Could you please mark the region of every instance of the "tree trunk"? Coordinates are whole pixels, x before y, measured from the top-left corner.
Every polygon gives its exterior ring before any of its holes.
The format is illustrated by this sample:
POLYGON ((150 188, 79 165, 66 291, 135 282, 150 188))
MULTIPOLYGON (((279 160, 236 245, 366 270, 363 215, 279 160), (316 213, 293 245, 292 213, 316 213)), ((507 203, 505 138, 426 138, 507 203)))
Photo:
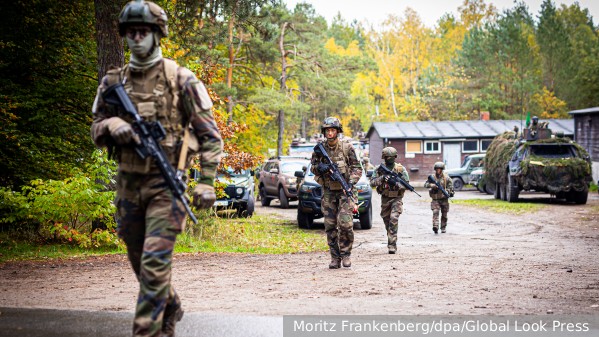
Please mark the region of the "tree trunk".
MULTIPOLYGON (((281 71, 280 90, 283 94, 287 92, 286 81, 287 71, 286 52, 284 46, 284 42, 285 32, 290 23, 284 22, 281 28, 281 33, 279 41, 279 48, 281 56, 281 71)), ((283 151, 282 146, 283 148, 284 124, 285 116, 285 112, 281 109, 278 114, 279 124, 278 136, 277 143, 277 156, 281 156, 283 151)))
POLYGON ((98 64, 98 83, 110 68, 111 66, 122 67, 124 64, 124 52, 123 41, 118 32, 118 18, 121 8, 121 1, 111 0, 94 0, 95 7, 97 52, 98 64))
MULTIPOLYGON (((233 43, 234 29, 236 12, 238 1, 235 1, 232 8, 228 24, 228 49, 229 63, 227 67, 227 74, 226 81, 229 92, 231 92, 232 86, 233 68, 235 60, 235 49, 233 43)), ((228 121, 231 122, 233 121, 233 108, 234 104, 233 97, 230 93, 227 97, 228 102, 227 103, 228 121)))

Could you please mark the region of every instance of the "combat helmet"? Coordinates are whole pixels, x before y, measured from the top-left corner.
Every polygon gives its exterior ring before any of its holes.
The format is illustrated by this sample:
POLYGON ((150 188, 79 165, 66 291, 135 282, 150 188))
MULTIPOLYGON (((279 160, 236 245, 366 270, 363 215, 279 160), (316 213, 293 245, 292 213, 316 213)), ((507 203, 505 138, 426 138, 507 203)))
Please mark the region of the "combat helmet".
POLYGON ((393 147, 385 147, 382 151, 382 159, 385 159, 385 157, 391 157, 396 158, 398 154, 397 155, 397 150, 393 147))
POLYGON ((328 117, 326 118, 325 118, 321 127, 321 133, 323 133, 324 134, 326 129, 330 128, 334 128, 338 130, 340 132, 338 133, 343 133, 343 129, 341 124, 338 118, 334 117, 328 117))
POLYGON ((150 1, 139 0, 131 1, 125 5, 119 16, 119 35, 124 37, 127 26, 135 24, 149 24, 158 28, 161 35, 160 37, 164 37, 168 36, 167 19, 166 12, 161 7, 150 1))
POLYGON ((439 168, 443 170, 445 169, 445 163, 440 161, 434 164, 434 168, 435 170, 439 168))

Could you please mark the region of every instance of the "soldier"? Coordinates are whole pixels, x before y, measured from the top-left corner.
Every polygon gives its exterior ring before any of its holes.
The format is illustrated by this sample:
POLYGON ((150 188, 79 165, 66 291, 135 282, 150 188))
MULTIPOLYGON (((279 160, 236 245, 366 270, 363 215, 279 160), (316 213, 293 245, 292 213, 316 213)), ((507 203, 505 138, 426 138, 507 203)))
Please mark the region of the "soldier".
MULTIPOLYGON (((381 195, 381 212, 380 214, 383 219, 387 231, 388 243, 388 250, 389 254, 395 254, 397 249, 396 241, 397 243, 398 219, 403 211, 403 198, 406 188, 401 184, 394 184, 394 180, 389 180, 389 176, 378 176, 377 172, 378 166, 374 171, 371 181, 371 186, 376 188, 377 193, 381 195)), ((390 170, 397 173, 407 182, 409 182, 409 176, 406 169, 400 163, 396 163, 395 160, 397 157, 397 150, 392 147, 387 147, 382 150, 382 158, 384 162, 379 165, 384 165, 390 170)))
POLYGON ((141 159, 131 145, 136 139, 131 117, 122 114, 117 107, 106 105, 101 94, 110 86, 118 82, 122 83, 128 95, 142 117, 147 121, 159 121, 167 133, 161 144, 172 165, 178 162, 182 146, 189 144, 189 158, 183 158, 188 165, 192 154, 200 153, 201 175, 193 192, 195 206, 200 209, 212 207, 216 197, 213 186, 216 169, 220 161, 223 146, 220 134, 211 111, 212 103, 206 89, 190 70, 179 66, 173 61, 162 57, 160 40, 168 34, 166 13, 161 7, 149 1, 138 0, 127 3, 119 15, 119 34, 124 37, 131 51, 130 62, 122 68, 110 70, 100 83, 92 109, 93 117, 91 136, 97 147, 106 147, 119 163, 116 196, 118 234, 126 244, 130 263, 140 285, 133 326, 133 336, 174 336, 176 322, 180 320, 183 314, 180 300, 171 284, 172 253, 177 235, 185 228, 186 212, 181 202, 174 197, 152 158, 141 159))
MULTIPOLYGON (((424 185, 425 188, 429 188, 429 194, 432 199, 431 208, 433 212, 433 230, 436 235, 438 233, 439 223, 439 212, 441 212, 441 232, 445 234, 447 225, 447 214, 449 210, 449 201, 435 183, 431 183, 427 180, 424 185)), ((451 178, 444 172, 445 166, 444 162, 436 162, 434 165, 435 174, 434 176, 436 180, 445 190, 450 196, 454 195, 453 183, 451 178)))
POLYGON ((373 170, 374 170, 375 167, 370 162, 368 157, 363 157, 362 161, 362 165, 364 169, 368 171, 373 170))
MULTIPOLYGON (((316 180, 323 188, 324 192, 321 204, 324 215, 324 221, 331 258, 330 269, 339 269, 342 262, 344 267, 351 267, 351 262, 350 256, 354 239, 353 228, 353 213, 357 211, 358 206, 345 195, 340 183, 332 181, 328 173, 330 169, 329 165, 325 163, 323 158, 314 153, 311 160, 311 172, 316 175, 316 180)), ((354 149, 349 141, 340 141, 338 137, 343 130, 338 118, 329 117, 324 120, 320 130, 327 138, 323 145, 328 155, 336 165, 346 181, 352 186, 356 184, 362 175, 362 169, 354 149)), ((357 191, 353 188, 354 194, 357 200, 357 191)))

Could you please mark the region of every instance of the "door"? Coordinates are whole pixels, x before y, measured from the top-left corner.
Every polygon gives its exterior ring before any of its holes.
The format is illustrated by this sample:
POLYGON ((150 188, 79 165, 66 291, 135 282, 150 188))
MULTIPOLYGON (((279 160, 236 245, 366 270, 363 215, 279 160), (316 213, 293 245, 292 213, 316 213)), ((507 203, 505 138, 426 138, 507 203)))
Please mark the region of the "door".
POLYGON ((461 164, 461 154, 460 143, 443 143, 443 159, 445 163, 447 169, 459 168, 461 164))

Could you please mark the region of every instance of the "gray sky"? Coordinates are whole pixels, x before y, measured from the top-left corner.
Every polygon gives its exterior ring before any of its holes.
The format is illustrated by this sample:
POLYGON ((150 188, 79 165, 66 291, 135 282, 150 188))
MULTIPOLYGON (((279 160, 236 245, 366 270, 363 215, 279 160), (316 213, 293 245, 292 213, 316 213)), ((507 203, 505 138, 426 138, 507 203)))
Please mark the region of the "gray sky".
MULTIPOLYGON (((457 16, 457 9, 463 2, 463 0, 414 0, 410 1, 406 0, 284 0, 288 8, 293 9, 298 2, 306 2, 312 4, 318 14, 324 16, 329 22, 339 11, 345 20, 350 21, 354 19, 361 21, 365 20, 377 27, 389 14, 393 14, 397 16, 402 16, 407 7, 414 9, 419 15, 426 26, 433 27, 441 16, 445 13, 450 12, 457 16)), ((554 4, 558 7, 562 4, 570 5, 575 2, 579 3, 581 8, 587 8, 592 16, 595 24, 599 23, 599 0, 554 0, 554 4)), ((501 11, 501 10, 513 7, 514 0, 485 0, 485 3, 491 3, 501 11)), ((536 18, 539 12, 540 6, 543 0, 525 0, 524 2, 528 5, 530 13, 536 18)))

